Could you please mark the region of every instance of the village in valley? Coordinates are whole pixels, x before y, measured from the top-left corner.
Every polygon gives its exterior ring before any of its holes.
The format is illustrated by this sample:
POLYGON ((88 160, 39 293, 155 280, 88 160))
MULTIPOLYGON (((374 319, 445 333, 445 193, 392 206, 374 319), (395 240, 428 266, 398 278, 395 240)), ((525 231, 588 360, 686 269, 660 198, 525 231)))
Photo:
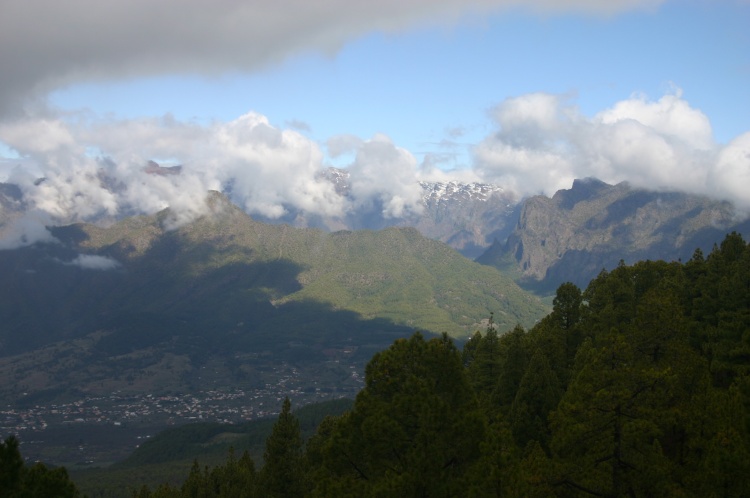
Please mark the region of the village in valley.
POLYGON ((0 433, 18 435, 26 459, 30 461, 43 460, 83 466, 105 465, 125 457, 151 436, 168 427, 199 422, 235 424, 277 415, 285 397, 289 397, 295 409, 314 402, 344 397, 354 397, 363 380, 356 366, 350 364, 351 375, 350 382, 341 387, 313 387, 300 370, 283 363, 277 369, 280 375, 278 383, 265 385, 263 389, 218 388, 189 393, 174 393, 161 395, 114 392, 107 396, 93 395, 59 403, 9 406, 0 407, 0 433), (116 454, 98 437, 91 437, 94 433, 107 435, 124 443, 124 453, 116 454))

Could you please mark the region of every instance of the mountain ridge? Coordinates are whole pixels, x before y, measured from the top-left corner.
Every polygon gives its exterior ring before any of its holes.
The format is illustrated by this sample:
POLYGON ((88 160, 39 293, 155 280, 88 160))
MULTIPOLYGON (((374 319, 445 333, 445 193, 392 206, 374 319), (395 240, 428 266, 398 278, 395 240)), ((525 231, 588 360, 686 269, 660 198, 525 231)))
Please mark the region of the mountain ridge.
POLYGON ((582 288, 603 269, 612 269, 622 260, 627 263, 650 259, 687 260, 697 248, 707 252, 729 232, 750 233, 750 220, 740 218, 730 203, 678 192, 661 192, 635 188, 625 182, 615 185, 610 185, 595 179, 575 180, 571 189, 557 191, 552 197, 534 196, 523 202, 518 222, 506 241, 497 241, 476 261, 514 272, 518 281, 546 293, 552 292, 561 282, 570 281, 582 288))
MULTIPOLYGON (((499 186, 485 183, 420 182, 422 212, 408 212, 401 218, 388 218, 381 213, 378 206, 363 206, 338 216, 312 215, 289 207, 287 214, 279 219, 268 219, 258 215, 253 219, 267 224, 315 229, 328 233, 339 231, 380 230, 390 227, 413 227, 426 237, 443 242, 467 257, 510 273, 526 288, 549 295, 558 284, 570 280, 583 288, 602 268, 611 268, 621 260, 633 262, 640 259, 661 259, 672 260, 689 258, 696 246, 706 252, 728 232, 750 233, 750 222, 739 218, 731 204, 685 193, 635 189, 626 182, 611 185, 594 178, 575 179, 570 189, 561 189, 551 196, 534 196, 520 200, 499 186)), ((23 244, 25 239, 13 230, 13 220, 22 220, 27 207, 21 190, 16 185, 4 184, 0 190, 0 233, 6 232, 23 244)), ((349 171, 332 167, 320 172, 319 177, 332 184, 337 194, 345 198, 351 194, 349 171)), ((157 232, 144 233, 137 240, 130 241, 128 250, 138 253, 157 232)), ((162 175, 180 175, 180 168, 173 167, 165 170, 152 160, 144 169, 162 175)), ((231 202, 231 187, 225 194, 222 210, 233 210, 235 218, 244 211, 231 202)), ((109 249, 120 258, 126 249, 122 244, 109 249)), ((171 222, 177 226, 182 220, 173 213, 171 222)), ((112 219, 101 219, 108 226, 112 226, 112 219)), ((142 218, 128 218, 131 224, 142 218)), ((167 210, 163 215, 166 221, 170 215, 167 210)), ((246 223, 237 217, 236 223, 246 223)))

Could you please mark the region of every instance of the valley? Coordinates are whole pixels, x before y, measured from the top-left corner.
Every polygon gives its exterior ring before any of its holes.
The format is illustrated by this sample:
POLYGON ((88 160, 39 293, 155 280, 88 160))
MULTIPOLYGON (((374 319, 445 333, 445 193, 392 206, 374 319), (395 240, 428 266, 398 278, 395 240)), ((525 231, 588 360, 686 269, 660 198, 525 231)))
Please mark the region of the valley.
MULTIPOLYGON (((285 395, 297 406, 344 397, 352 399, 362 387, 365 366, 374 354, 418 329, 428 336, 446 332, 461 344, 476 331, 485 329, 491 313, 497 331, 504 333, 519 325, 530 329, 550 311, 550 295, 562 281, 582 282, 603 268, 613 268, 621 258, 687 259, 697 246, 708 251, 727 229, 745 227, 728 205, 683 195, 645 192, 586 179, 550 199, 539 197, 517 202, 490 185, 424 185, 424 217, 396 222, 329 220, 322 225, 347 229, 332 232, 307 226, 296 216, 295 226, 258 221, 242 211, 225 195, 214 191, 206 198, 210 213, 175 229, 169 227, 172 212, 126 218, 110 224, 78 224, 48 228, 57 242, 0 251, 0 273, 6 285, 0 291, 0 378, 0 431, 19 434, 26 457, 76 469, 107 466, 128 456, 141 442, 165 428, 198 422, 238 424, 276 414, 285 395), (474 262, 465 257, 484 245, 488 249, 474 262)), ((8 187, 2 191, 8 208, 23 209, 20 193, 8 187)), ((338 190, 346 195, 346 176, 334 175, 338 190)))
POLYGON ((41 461, 62 465, 72 471, 95 467, 106 467, 127 457, 149 438, 167 428, 200 422, 220 423, 232 425, 275 416, 284 397, 289 397, 297 407, 343 397, 353 398, 362 386, 362 379, 352 365, 351 380, 338 381, 336 387, 331 387, 324 377, 318 380, 324 387, 314 388, 304 381, 303 373, 287 365, 283 365, 271 373, 278 382, 246 391, 238 388, 231 388, 156 396, 143 392, 136 394, 113 393, 107 396, 86 396, 57 404, 37 404, 27 407, 6 407, 0 410, 0 433, 18 435, 25 459, 30 462, 41 461))

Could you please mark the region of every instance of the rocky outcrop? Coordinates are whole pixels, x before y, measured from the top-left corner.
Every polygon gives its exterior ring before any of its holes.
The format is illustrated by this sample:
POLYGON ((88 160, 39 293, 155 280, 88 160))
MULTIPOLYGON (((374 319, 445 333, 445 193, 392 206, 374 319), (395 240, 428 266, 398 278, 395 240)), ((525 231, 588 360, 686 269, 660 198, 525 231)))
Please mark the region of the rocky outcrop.
POLYGON ((593 179, 575 180, 571 189, 558 191, 552 198, 538 196, 527 199, 522 205, 517 224, 505 243, 497 243, 477 260, 482 263, 508 267, 509 261, 513 262, 525 282, 553 291, 562 282, 571 281, 583 287, 602 269, 612 269, 621 259, 629 264, 644 259, 676 260, 689 258, 697 247, 707 251, 729 231, 749 232, 748 221, 740 222, 731 204, 693 195, 674 192, 659 192, 633 188, 627 183, 612 185, 593 179))

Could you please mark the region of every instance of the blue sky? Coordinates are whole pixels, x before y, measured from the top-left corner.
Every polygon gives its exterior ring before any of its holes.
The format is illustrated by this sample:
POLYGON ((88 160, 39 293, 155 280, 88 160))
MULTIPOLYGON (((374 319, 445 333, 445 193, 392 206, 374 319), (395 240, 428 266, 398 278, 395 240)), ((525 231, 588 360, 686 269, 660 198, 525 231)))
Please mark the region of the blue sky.
POLYGON ((467 14, 455 23, 434 22, 393 33, 373 32, 356 37, 332 53, 303 50, 284 61, 249 73, 233 72, 222 75, 170 75, 104 83, 83 83, 55 92, 51 101, 65 109, 88 109, 130 118, 170 113, 181 120, 229 120, 251 110, 266 115, 274 126, 287 127, 301 122, 310 127, 301 129, 322 142, 333 135, 349 133, 365 138, 381 132, 417 154, 445 138, 446 132, 462 129, 476 139, 489 131, 488 110, 505 98, 539 91, 565 95, 590 116, 637 92, 656 100, 676 86, 682 89, 686 100, 709 116, 717 141, 725 143, 750 129, 750 6, 735 1, 672 1, 653 9, 642 9, 611 16, 588 14, 541 15, 516 9, 487 15, 467 14))
POLYGON ((148 158, 185 163, 184 179, 199 192, 239 179, 237 201, 250 211, 279 216, 289 206, 328 213, 349 209, 316 182, 316 173, 330 165, 348 167, 364 196, 380 196, 398 217, 415 208, 419 193, 410 185, 421 179, 496 182, 522 196, 567 188, 575 177, 596 176, 611 182, 627 180, 639 186, 682 190, 731 200, 744 209, 750 206, 743 184, 750 185, 750 4, 747 0, 624 0, 600 3, 587 0, 514 0, 366 2, 280 0, 274 10, 260 2, 163 1, 164 8, 137 14, 148 2, 73 0, 69 10, 50 0, 8 0, 0 29, 0 62, 4 69, 0 87, 0 174, 25 186, 35 174, 47 177, 50 190, 33 193, 52 216, 84 218, 92 213, 81 204, 114 213, 125 207, 145 210, 192 202, 175 194, 188 188, 185 184, 130 191, 127 198, 115 197, 73 178, 102 168, 94 156, 106 156, 118 165, 109 172, 123 182, 135 181, 148 158), (43 3, 50 13, 46 21, 34 16, 43 3), (87 201, 69 202, 72 191, 87 201), (298 179, 291 186, 275 177, 298 179))

